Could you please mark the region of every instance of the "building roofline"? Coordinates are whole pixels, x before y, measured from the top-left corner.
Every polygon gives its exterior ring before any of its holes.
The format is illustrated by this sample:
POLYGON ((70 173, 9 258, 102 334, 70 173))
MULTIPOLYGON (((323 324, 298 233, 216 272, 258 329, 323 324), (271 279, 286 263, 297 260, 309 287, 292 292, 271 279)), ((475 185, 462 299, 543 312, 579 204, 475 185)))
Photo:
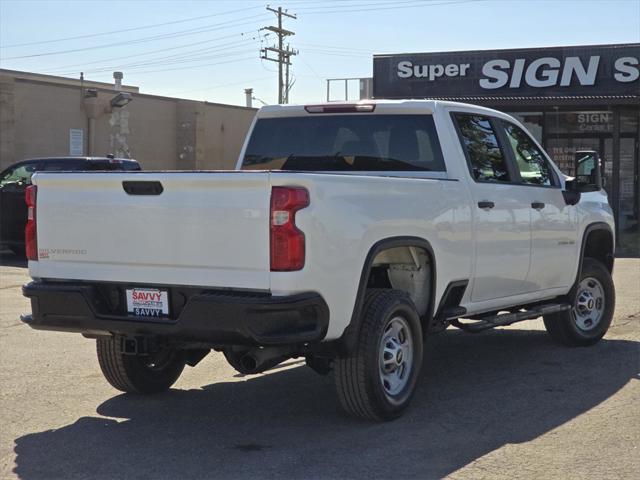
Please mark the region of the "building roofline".
POLYGON ((622 43, 620 44, 600 44, 578 45, 552 46, 543 46, 519 48, 508 48, 494 49, 490 48, 474 50, 428 51, 390 53, 380 54, 374 54, 373 58, 379 58, 392 57, 404 55, 431 54, 460 54, 483 53, 481 52, 490 53, 515 52, 538 51, 544 49, 545 52, 552 51, 557 51, 566 49, 601 48, 614 48, 636 47, 640 48, 640 43, 622 43))
MULTIPOLYGON (((60 76, 15 70, 5 69, 0 69, 0 75, 8 75, 16 78, 59 85, 78 86, 82 85, 89 88, 94 87, 107 90, 114 90, 114 84, 105 82, 94 81, 85 79, 81 80, 78 78, 60 76)), ((139 87, 130 85, 122 85, 122 91, 133 93, 139 93, 139 87)))
POLYGON ((575 96, 490 96, 443 96, 424 96, 422 100, 448 101, 484 105, 488 105, 493 108, 502 107, 529 107, 550 108, 556 106, 601 106, 605 105, 610 106, 635 106, 640 105, 640 96, 628 95, 575 96))
MULTIPOLYGON (((110 93, 115 92, 113 84, 85 80, 81 83, 79 79, 75 79, 66 77, 58 77, 50 75, 34 73, 3 69, 0 69, 0 76, 4 75, 12 77, 19 82, 39 84, 43 84, 63 88, 79 89, 81 85, 86 88, 94 88, 101 92, 110 93), (65 81, 56 81, 58 79, 65 81)), ((257 111, 258 108, 227 104, 202 100, 197 100, 143 93, 139 92, 139 87, 135 86, 126 86, 122 85, 122 91, 130 93, 136 97, 163 100, 170 102, 191 102, 236 109, 253 111, 257 111)))

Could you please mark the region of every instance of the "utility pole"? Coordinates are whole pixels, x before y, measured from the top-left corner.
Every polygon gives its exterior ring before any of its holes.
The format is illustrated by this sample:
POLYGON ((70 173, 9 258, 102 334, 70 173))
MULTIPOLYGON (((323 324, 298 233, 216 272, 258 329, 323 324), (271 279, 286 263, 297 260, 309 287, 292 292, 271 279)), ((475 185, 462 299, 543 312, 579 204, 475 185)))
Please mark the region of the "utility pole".
POLYGON ((277 47, 266 47, 261 50, 261 58, 278 63, 278 104, 284 104, 288 103, 289 91, 291 85, 289 79, 289 70, 291 56, 297 55, 298 51, 290 48, 288 44, 284 49, 284 41, 285 37, 292 36, 295 32, 283 29, 282 24, 283 17, 288 17, 294 19, 298 18, 295 15, 291 14, 279 7, 277 9, 267 6, 266 9, 276 14, 278 25, 265 27, 262 29, 272 31, 277 35, 278 39, 277 47), (277 54, 277 58, 269 58, 269 52, 273 52, 277 54))

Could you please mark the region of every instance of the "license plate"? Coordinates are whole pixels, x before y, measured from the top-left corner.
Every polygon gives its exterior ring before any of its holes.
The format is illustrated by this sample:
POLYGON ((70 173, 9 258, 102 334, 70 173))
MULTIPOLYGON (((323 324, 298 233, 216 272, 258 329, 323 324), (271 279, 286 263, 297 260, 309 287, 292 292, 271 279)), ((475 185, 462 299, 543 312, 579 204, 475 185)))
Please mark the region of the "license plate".
POLYGON ((132 315, 146 317, 156 317, 160 318, 169 316, 169 309, 168 292, 165 290, 138 288, 126 289, 127 305, 128 313, 132 315))

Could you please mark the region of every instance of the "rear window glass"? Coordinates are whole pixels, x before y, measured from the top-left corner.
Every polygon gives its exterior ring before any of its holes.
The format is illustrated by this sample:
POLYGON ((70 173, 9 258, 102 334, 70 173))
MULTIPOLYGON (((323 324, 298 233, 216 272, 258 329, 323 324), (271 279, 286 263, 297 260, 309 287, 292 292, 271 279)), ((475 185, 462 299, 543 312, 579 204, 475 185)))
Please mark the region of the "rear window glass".
POLYGON ((96 160, 94 159, 89 162, 89 169, 92 170, 104 171, 121 170, 140 170, 140 166, 137 162, 116 160, 96 160))
POLYGON ((345 171, 445 171, 444 162, 432 115, 378 115, 356 114, 352 115, 325 115, 263 119, 257 121, 248 144, 243 161, 243 170, 345 171))
POLYGON ((44 171, 68 171, 87 170, 87 161, 84 159, 52 159, 50 160, 46 160, 43 162, 43 166, 44 171))

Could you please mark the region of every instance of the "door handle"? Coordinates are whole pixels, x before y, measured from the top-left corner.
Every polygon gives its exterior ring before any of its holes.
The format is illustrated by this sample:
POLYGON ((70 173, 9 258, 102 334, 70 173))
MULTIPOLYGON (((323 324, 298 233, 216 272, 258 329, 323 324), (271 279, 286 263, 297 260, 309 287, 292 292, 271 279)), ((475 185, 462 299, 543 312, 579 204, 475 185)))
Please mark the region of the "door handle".
POLYGON ((545 207, 545 203, 541 202, 534 202, 530 204, 533 209, 539 210, 543 209, 545 207))
POLYGON ((491 209, 495 207, 495 206, 494 202, 490 201, 479 201, 478 203, 478 207, 482 209, 491 209))
POLYGON ((130 195, 160 195, 163 191, 163 187, 160 181, 123 181, 122 185, 125 192, 130 195))

